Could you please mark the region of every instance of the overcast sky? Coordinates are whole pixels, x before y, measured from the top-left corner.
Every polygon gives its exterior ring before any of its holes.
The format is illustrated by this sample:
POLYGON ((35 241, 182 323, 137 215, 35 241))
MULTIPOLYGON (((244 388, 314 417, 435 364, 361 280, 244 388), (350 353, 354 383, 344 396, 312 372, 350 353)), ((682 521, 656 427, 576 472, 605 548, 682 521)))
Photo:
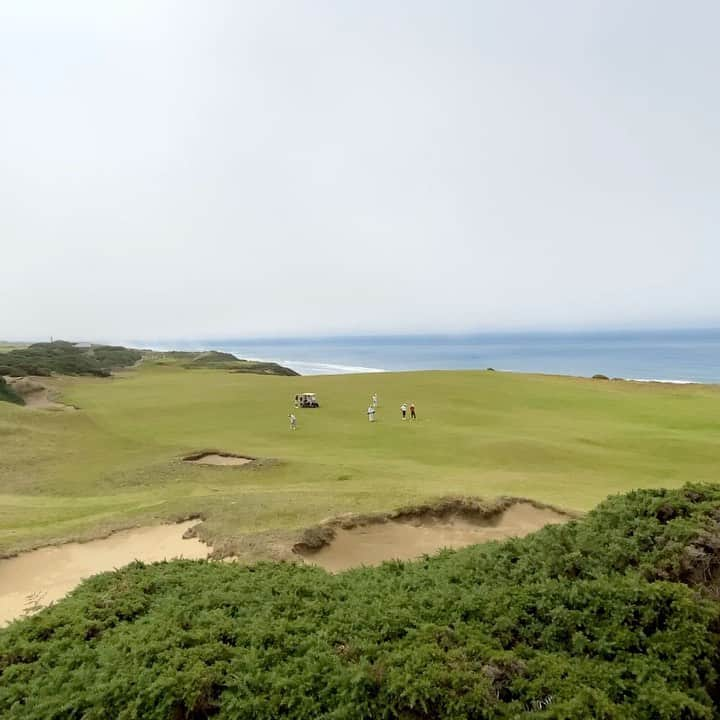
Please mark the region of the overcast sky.
POLYGON ((372 1, 241 2, 0 0, 0 338, 106 339, 525 329, 717 326, 720 297, 720 6, 716 0, 372 1))

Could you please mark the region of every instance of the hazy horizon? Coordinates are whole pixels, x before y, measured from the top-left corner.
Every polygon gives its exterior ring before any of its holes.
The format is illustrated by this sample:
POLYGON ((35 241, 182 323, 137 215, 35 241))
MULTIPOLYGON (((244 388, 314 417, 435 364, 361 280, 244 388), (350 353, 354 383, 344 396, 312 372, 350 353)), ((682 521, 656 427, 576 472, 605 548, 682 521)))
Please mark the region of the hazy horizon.
POLYGON ((5 274, 0 293, 0 339, 66 338, 83 340, 257 338, 718 327, 720 189, 720 46, 716 40, 720 5, 704 0, 685 6, 666 1, 450 2, 282 3, 107 2, 33 0, 0 5, 0 154, 0 238, 5 274))
POLYGON ((206 343, 214 344, 244 342, 251 344, 297 342, 319 343, 346 340, 358 341, 363 339, 379 341, 398 339, 418 339, 437 338, 450 340, 468 338, 500 338, 504 336, 511 338, 533 337, 548 338, 555 336, 563 338, 602 337, 652 337, 715 334, 720 334, 720 326, 672 326, 614 328, 610 327, 584 328, 539 328, 484 330, 480 329, 450 332, 440 330, 419 332, 337 333, 332 334, 292 335, 245 335, 185 336, 165 337, 161 336, 127 337, 101 335, 93 336, 50 336, 0 337, 0 343, 10 344, 15 343, 23 344, 50 341, 84 342, 118 344, 135 347, 143 347, 144 342, 151 348, 153 343, 167 348, 173 344, 206 343))

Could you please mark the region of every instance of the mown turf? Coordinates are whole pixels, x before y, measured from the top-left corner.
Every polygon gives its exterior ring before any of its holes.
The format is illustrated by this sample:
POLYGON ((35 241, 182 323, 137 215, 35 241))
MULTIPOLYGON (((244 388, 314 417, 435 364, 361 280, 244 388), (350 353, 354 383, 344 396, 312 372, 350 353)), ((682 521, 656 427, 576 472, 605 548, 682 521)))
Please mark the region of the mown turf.
POLYGON ((678 486, 687 481, 716 481, 720 452, 720 392, 717 387, 656 385, 486 372, 435 372, 313 377, 271 377, 234 374, 217 370, 187 370, 173 366, 147 366, 108 379, 66 378, 59 389, 65 400, 81 408, 76 412, 47 412, 0 403, 0 553, 8 553, 29 545, 88 535, 154 519, 201 513, 207 516, 205 531, 211 539, 307 526, 336 513, 384 510, 449 494, 525 496, 571 509, 588 510, 608 494, 639 487, 678 486), (182 464, 180 456, 206 447, 275 460, 256 467, 222 468, 182 464), (291 433, 287 418, 294 394, 315 391, 322 405, 318 410, 297 410, 299 429, 291 433), (402 401, 417 403, 418 422, 399 420, 402 401), (379 394, 378 422, 369 424, 365 412, 373 391, 379 394))

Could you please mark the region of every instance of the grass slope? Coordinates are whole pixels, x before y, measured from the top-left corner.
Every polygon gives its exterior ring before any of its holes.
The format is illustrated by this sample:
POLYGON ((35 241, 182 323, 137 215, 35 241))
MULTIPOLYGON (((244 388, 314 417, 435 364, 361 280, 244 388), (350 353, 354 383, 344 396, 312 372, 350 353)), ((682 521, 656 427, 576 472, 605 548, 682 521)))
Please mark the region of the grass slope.
POLYGON ((0 404, 0 554, 43 543, 99 534, 114 528, 202 512, 208 518, 201 531, 213 542, 253 532, 268 532, 267 543, 287 529, 305 527, 337 513, 382 511, 450 494, 481 496, 516 495, 586 511, 609 494, 639 487, 676 487, 687 481, 715 481, 720 460, 720 391, 717 387, 657 385, 485 372, 433 372, 314 377, 268 377, 150 364, 109 379, 63 378, 56 387, 64 400, 80 408, 79 412, 58 414, 0 404), (208 447, 278 461, 240 469, 181 464, 179 456, 208 447), (299 430, 290 433, 287 418, 294 394, 304 391, 318 392, 319 410, 298 410, 299 430), (400 422, 399 405, 404 401, 416 401, 419 420, 400 422), (370 425, 364 412, 373 391, 379 394, 378 422, 370 425))
POLYGON ((165 352, 147 351, 143 353, 146 360, 161 365, 166 365, 170 363, 175 363, 186 369, 223 369, 238 373, 260 374, 286 376, 298 376, 297 372, 291 369, 272 362, 250 361, 238 358, 231 353, 216 351, 193 352, 189 351, 169 351, 165 352))
POLYGON ((478 546, 413 563, 392 563, 332 576, 316 568, 277 564, 249 566, 187 561, 144 566, 140 564, 92 578, 56 606, 0 632, 0 715, 8 720, 39 720, 49 718, 176 720, 352 719, 479 720, 550 718, 557 720, 710 720, 717 717, 719 649, 720 488, 696 485, 681 491, 645 491, 610 499, 583 520, 545 529, 524 539, 478 546))

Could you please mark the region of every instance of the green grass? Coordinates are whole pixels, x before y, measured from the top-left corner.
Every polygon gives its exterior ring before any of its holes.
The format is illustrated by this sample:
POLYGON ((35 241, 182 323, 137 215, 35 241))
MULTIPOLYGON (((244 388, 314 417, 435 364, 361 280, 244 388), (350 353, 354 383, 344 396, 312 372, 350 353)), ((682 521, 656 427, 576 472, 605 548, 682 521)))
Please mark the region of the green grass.
POLYGON ((677 487, 685 482, 716 481, 720 455, 720 389, 712 386, 655 385, 485 372, 435 372, 313 377, 271 377, 151 365, 109 379, 65 378, 60 387, 64 400, 81 408, 80 412, 47 412, 0 403, 0 554, 73 537, 85 537, 134 524, 202 512, 206 516, 205 533, 211 539, 238 537, 246 533, 301 528, 338 513, 376 511, 450 494, 525 496, 575 510, 588 510, 609 494, 640 487, 677 487), (205 447, 276 460, 252 469, 191 466, 178 461, 182 455, 205 447), (299 429, 290 433, 287 419, 293 395, 304 390, 318 393, 321 409, 297 410, 299 429), (404 401, 417 403, 419 421, 400 422, 399 406, 404 401), (369 424, 365 412, 372 391, 379 394, 378 422, 369 424))

